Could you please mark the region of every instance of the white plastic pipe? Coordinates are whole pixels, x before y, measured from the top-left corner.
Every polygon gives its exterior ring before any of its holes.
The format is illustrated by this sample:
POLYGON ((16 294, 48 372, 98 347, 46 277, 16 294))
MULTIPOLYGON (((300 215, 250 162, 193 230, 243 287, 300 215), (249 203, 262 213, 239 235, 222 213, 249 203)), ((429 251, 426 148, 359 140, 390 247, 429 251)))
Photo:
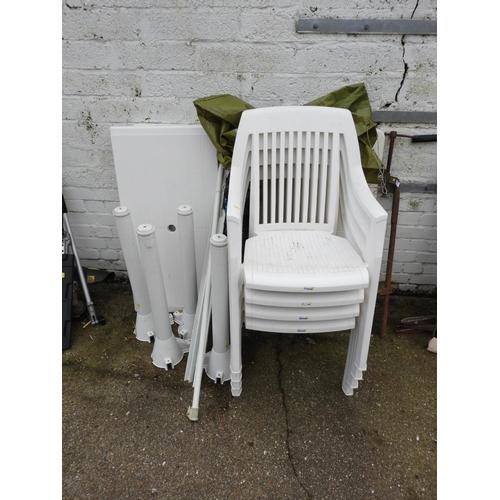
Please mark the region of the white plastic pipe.
POLYGON ((155 340, 152 354, 153 364, 158 367, 163 368, 167 370, 172 368, 182 360, 183 352, 175 336, 173 335, 170 322, 168 305, 166 296, 154 226, 150 224, 142 224, 137 229, 138 241, 154 320, 155 328, 155 340))
POLYGON ((186 366, 184 381, 193 382, 197 360, 197 356, 200 339, 200 332, 203 328, 202 324, 204 316, 204 310, 207 300, 207 272, 209 256, 208 249, 205 256, 203 272, 201 279, 200 290, 198 301, 192 332, 191 345, 186 366))
POLYGON ((206 355, 206 372, 209 378, 215 381, 222 383, 230 379, 229 322, 229 300, 228 277, 228 258, 227 237, 222 234, 216 234, 210 239, 211 251, 211 285, 212 307, 212 334, 213 346, 211 352, 206 355))
POLYGON ((191 339, 193 325, 198 297, 197 286, 196 261, 193 211, 191 206, 187 205, 180 205, 177 210, 178 218, 179 240, 180 247, 181 267, 183 278, 184 300, 184 305, 178 331, 179 335, 182 339, 191 339))
POLYGON ((227 235, 217 234, 210 239, 212 267, 211 274, 212 308, 213 346, 214 350, 220 353, 227 351, 229 346, 229 305, 228 272, 227 235))
MULTIPOLYGON (((188 409, 187 415, 190 420, 197 421, 199 413, 199 403, 203 370, 204 365, 210 315, 211 303, 210 268, 211 268, 210 249, 209 245, 206 253, 202 278, 202 282, 193 329, 191 344, 185 375, 185 380, 193 381, 194 391, 192 404, 188 409)), ((221 207, 222 193, 224 181, 224 170, 219 163, 211 230, 211 236, 221 231, 224 221, 224 215, 221 216, 221 207)))
MULTIPOLYGON (((191 344, 187 361, 184 380, 192 382, 195 376, 196 367, 198 362, 201 363, 201 371, 203 371, 204 356, 199 360, 198 352, 200 343, 200 337, 204 337, 203 349, 205 349, 206 343, 206 337, 208 333, 209 317, 211 307, 210 302, 210 248, 209 244, 205 254, 204 265, 201 280, 195 317, 192 331, 191 344)), ((221 218, 221 194, 223 189, 224 173, 223 167, 219 164, 217 177, 215 198, 214 202, 210 237, 218 232, 222 231, 224 220, 223 215, 221 218)), ((201 384, 201 375, 199 384, 201 384)))
POLYGON ((138 340, 149 342, 154 333, 154 327, 153 316, 137 240, 136 234, 134 230, 129 209, 125 206, 119 206, 113 210, 113 213, 121 245, 134 298, 134 306, 137 313, 135 327, 135 335, 138 340))

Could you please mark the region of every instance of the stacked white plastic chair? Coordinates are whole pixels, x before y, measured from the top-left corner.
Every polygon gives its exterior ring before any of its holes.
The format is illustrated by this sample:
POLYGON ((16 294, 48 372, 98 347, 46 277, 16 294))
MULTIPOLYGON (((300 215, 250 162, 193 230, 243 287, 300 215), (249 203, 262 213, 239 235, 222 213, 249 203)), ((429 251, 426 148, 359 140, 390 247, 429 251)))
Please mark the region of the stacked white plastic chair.
POLYGON ((231 350, 230 361, 232 395, 239 396, 242 390, 241 326, 243 322, 248 330, 287 333, 312 333, 350 330, 351 334, 342 386, 344 393, 351 396, 366 367, 384 243, 387 214, 373 196, 363 175, 356 131, 350 111, 336 108, 304 106, 265 108, 245 111, 242 115, 233 152, 227 210, 229 265, 230 331, 231 350), (242 242, 245 201, 249 187, 249 231, 247 241, 242 242), (336 235, 340 219, 344 238, 336 235))

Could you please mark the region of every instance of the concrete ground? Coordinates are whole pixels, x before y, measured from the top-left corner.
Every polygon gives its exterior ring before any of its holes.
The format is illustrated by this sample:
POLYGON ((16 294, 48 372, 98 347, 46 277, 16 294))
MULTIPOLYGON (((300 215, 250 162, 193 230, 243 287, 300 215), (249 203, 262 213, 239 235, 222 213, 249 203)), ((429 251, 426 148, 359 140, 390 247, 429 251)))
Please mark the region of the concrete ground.
MULTIPOLYGON (((436 299, 430 298, 391 296, 387 337, 373 336, 365 377, 351 398, 343 394, 341 384, 348 343, 348 332, 302 336, 245 332, 243 339, 243 393, 238 399, 231 396, 229 383, 219 386, 204 376, 201 394, 199 422, 192 422, 185 416, 193 396, 193 387, 183 380, 187 356, 174 370, 164 371, 151 364, 152 344, 137 341, 133 333, 135 315, 130 285, 124 281, 93 283, 89 288, 98 315, 104 315, 107 324, 83 326, 81 320, 73 321, 71 349, 62 351, 63 438, 62 459, 63 499, 315 499, 437 499, 437 355, 426 350, 432 333, 395 334, 393 330, 398 321, 406 317, 436 314, 436 299)), ((379 330, 376 318, 374 332, 379 330)))

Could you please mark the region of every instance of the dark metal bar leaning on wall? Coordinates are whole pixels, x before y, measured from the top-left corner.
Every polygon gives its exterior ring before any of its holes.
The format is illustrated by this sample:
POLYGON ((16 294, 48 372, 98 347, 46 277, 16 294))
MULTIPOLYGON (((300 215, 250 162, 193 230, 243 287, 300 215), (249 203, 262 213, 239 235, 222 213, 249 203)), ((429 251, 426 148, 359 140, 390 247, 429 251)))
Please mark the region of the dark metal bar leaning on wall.
MULTIPOLYGON (((394 259, 394 255, 400 199, 400 194, 402 190, 402 186, 398 178, 391 175, 390 171, 395 142, 396 137, 404 137, 411 138, 413 142, 433 142, 437 141, 437 134, 419 135, 413 136, 402 134, 398 134, 395 130, 387 133, 390 139, 389 149, 386 170, 386 182, 393 192, 392 208, 391 212, 390 231, 389 243, 385 282, 383 287, 379 289, 378 295, 383 297, 383 305, 381 322, 380 327, 380 336, 384 338, 386 334, 389 308, 389 299, 392 292, 392 270, 394 259)), ((437 185, 425 185, 424 183, 422 192, 432 192, 428 186, 434 186, 437 193, 437 185)), ((412 192, 418 192, 413 190, 406 190, 412 192)), ((410 183, 405 186, 413 185, 410 183)))

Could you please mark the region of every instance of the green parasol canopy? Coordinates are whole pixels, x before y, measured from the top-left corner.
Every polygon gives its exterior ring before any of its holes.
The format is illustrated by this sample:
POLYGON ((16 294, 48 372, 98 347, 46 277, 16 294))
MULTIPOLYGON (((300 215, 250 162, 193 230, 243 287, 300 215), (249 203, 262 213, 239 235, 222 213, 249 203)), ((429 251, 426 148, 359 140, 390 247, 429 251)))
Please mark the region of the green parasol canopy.
MULTIPOLYGON (((371 117, 371 107, 364 83, 359 83, 341 88, 304 105, 307 106, 325 106, 349 109, 352 114, 358 138, 363 169, 367 183, 378 183, 380 161, 372 148, 377 139, 376 126, 371 117)), ((194 103, 200 122, 216 149, 218 161, 226 170, 230 170, 232 155, 238 126, 243 111, 255 108, 252 105, 230 94, 222 94, 196 99, 194 103)))

